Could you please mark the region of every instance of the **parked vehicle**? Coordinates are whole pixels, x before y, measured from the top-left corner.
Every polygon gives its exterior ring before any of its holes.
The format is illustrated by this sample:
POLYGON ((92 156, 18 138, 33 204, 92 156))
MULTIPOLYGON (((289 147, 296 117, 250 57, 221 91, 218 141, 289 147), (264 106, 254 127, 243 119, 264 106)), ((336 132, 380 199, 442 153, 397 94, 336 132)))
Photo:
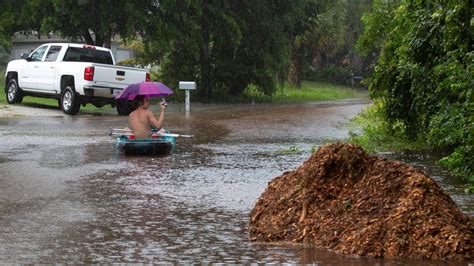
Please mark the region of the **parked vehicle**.
POLYGON ((127 101, 118 101, 114 98, 129 84, 150 80, 150 75, 147 69, 120 66, 116 66, 114 58, 110 49, 89 45, 66 43, 52 43, 41 45, 30 54, 22 54, 22 59, 9 61, 5 75, 5 93, 9 104, 21 103, 24 96, 32 96, 58 99, 59 106, 66 114, 73 115, 78 113, 81 105, 92 104, 97 107, 102 107, 109 104, 116 108, 119 115, 128 115, 134 107, 127 101))

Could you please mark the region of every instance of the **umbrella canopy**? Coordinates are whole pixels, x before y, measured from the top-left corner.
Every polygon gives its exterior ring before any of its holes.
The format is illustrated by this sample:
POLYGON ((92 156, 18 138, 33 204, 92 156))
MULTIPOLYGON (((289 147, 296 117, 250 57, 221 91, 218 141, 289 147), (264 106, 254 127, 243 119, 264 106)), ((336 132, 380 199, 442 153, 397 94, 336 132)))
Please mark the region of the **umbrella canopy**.
POLYGON ((173 94, 173 91, 161 82, 141 82, 128 85, 120 94, 116 96, 116 99, 123 100, 134 100, 136 96, 141 95, 151 97, 162 97, 167 96, 173 94))

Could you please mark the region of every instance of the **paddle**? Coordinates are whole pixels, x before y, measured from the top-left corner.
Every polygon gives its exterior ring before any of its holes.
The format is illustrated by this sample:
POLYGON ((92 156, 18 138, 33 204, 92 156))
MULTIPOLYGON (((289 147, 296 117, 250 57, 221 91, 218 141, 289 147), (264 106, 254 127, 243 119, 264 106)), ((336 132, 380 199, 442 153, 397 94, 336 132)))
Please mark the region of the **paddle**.
MULTIPOLYGON (((128 136, 133 135, 133 130, 129 129, 118 129, 110 128, 109 131, 109 136, 116 135, 123 135, 128 136)), ((179 137, 190 138, 195 136, 193 135, 175 134, 171 133, 167 133, 151 132, 152 135, 159 136, 175 137, 179 137)))

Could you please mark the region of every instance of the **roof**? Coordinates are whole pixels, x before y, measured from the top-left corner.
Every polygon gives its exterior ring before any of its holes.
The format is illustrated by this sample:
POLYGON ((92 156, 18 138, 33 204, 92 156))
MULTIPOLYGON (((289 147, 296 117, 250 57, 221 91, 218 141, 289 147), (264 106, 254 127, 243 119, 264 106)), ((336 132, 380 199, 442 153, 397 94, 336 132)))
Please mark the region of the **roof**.
POLYGON ((47 34, 45 35, 41 35, 36 31, 20 31, 15 33, 12 39, 13 44, 14 43, 42 43, 49 42, 53 43, 62 42, 66 42, 69 40, 56 34, 52 33, 47 34))

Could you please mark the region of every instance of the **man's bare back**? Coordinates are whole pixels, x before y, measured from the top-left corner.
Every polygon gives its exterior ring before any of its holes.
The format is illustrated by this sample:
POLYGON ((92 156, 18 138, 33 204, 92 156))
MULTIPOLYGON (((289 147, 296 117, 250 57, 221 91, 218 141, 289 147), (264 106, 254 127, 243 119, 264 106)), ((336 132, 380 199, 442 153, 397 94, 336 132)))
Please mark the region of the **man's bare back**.
POLYGON ((164 119, 164 111, 166 107, 164 104, 160 104, 160 115, 158 119, 156 119, 155 115, 148 109, 149 105, 148 97, 144 97, 141 101, 140 99, 139 107, 137 109, 130 113, 129 118, 129 123, 133 130, 136 139, 145 138, 151 138, 151 131, 150 125, 152 125, 158 129, 162 128, 162 124, 164 119))

